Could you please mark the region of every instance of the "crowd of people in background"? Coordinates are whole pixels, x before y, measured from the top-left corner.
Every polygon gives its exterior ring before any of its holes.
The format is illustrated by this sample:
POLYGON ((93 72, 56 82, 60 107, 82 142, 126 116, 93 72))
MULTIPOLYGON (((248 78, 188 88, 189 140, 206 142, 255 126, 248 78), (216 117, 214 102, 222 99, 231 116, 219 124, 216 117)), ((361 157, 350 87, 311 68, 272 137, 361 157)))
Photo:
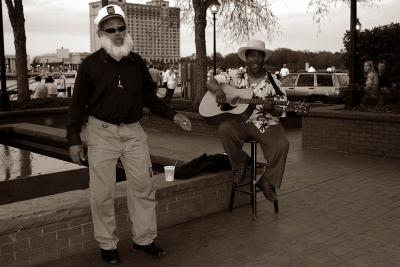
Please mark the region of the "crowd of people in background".
MULTIPOLYGON (((361 86, 362 90, 362 103, 367 105, 388 104, 395 102, 399 97, 393 89, 389 75, 387 73, 387 62, 381 59, 377 64, 376 70, 372 61, 366 61, 363 66, 364 74, 364 82, 361 86)), ((174 95, 174 92, 180 84, 180 74, 177 67, 173 64, 163 70, 157 69, 153 64, 149 64, 149 71, 157 89, 157 95, 169 104, 174 95)), ((33 86, 32 99, 54 97, 66 97, 66 92, 58 92, 58 88, 69 86, 61 83, 65 82, 62 76, 56 82, 50 74, 35 77, 35 85, 33 86)), ((231 77, 233 73, 244 69, 243 67, 235 68, 228 68, 222 67, 216 69, 216 74, 226 78, 231 77)), ((275 75, 279 80, 291 73, 286 63, 281 68, 275 71, 275 75)), ((207 80, 214 76, 214 71, 212 68, 207 71, 207 80)), ((330 65, 326 68, 326 72, 336 72, 335 66, 330 65)), ((316 72, 316 69, 310 65, 306 72, 316 72)))

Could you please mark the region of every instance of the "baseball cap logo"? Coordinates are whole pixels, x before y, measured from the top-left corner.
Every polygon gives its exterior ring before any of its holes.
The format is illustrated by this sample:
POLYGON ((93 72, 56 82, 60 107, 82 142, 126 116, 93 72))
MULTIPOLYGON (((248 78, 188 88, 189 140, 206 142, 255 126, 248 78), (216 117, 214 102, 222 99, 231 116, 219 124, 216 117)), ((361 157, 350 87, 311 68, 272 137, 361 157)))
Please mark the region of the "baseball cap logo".
POLYGON ((110 14, 114 14, 115 12, 115 10, 113 6, 109 6, 108 8, 107 6, 107 13, 110 14))

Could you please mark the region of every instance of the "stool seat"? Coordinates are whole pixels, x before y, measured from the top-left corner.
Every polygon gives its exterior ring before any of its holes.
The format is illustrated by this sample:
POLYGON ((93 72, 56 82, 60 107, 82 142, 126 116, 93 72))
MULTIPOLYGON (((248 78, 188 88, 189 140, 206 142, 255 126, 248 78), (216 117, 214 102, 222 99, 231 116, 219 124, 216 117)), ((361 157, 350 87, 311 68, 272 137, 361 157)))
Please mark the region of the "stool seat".
MULTIPOLYGON (((236 191, 246 194, 250 195, 251 197, 252 216, 252 220, 255 221, 257 217, 257 193, 262 191, 261 190, 257 190, 256 186, 257 180, 257 167, 265 167, 266 165, 265 163, 257 162, 257 142, 254 138, 250 138, 245 140, 246 143, 250 143, 251 149, 251 156, 250 175, 251 179, 250 182, 242 183, 237 183, 233 181, 230 199, 229 207, 231 212, 233 211, 234 200, 236 191), (246 190, 241 188, 250 185, 250 190, 246 190)), ((278 205, 274 203, 275 213, 278 213, 278 205)))

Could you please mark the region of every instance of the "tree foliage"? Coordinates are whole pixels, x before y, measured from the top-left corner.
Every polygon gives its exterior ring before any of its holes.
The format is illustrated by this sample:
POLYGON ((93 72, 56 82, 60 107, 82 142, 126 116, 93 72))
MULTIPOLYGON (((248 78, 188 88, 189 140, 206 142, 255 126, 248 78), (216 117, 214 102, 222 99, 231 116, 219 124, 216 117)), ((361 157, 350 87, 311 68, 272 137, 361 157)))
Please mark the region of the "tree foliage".
MULTIPOLYGON (((399 72, 400 68, 400 23, 392 23, 390 24, 363 30, 358 35, 357 41, 358 59, 359 64, 358 71, 358 76, 360 79, 359 83, 363 83, 363 62, 371 59, 376 65, 381 58, 388 62, 387 71, 393 82, 400 82, 400 76, 399 72)), ((346 51, 350 52, 350 33, 348 30, 344 36, 343 40, 346 51)))
MULTIPOLYGON (((224 31, 224 34, 228 36, 236 42, 240 42, 261 31, 267 32, 266 39, 270 38, 276 30, 278 26, 277 20, 270 7, 268 0, 256 0, 252 1, 238 0, 220 0, 221 8, 218 15, 218 24, 229 31, 224 31)), ((205 37, 205 30, 210 17, 207 19, 207 12, 212 0, 176 0, 176 6, 181 8, 183 21, 190 24, 194 25, 196 53, 196 61, 198 65, 198 75, 196 77, 195 97, 193 103, 197 107, 206 91, 207 55, 205 37)))
MULTIPOLYGON (((322 20, 326 18, 329 13, 329 10, 333 7, 335 7, 341 4, 345 4, 349 6, 350 6, 351 0, 309 0, 308 7, 312 11, 313 15, 313 19, 319 26, 319 24, 322 20)), ((381 0, 357 0, 357 2, 363 5, 372 5, 381 0)))

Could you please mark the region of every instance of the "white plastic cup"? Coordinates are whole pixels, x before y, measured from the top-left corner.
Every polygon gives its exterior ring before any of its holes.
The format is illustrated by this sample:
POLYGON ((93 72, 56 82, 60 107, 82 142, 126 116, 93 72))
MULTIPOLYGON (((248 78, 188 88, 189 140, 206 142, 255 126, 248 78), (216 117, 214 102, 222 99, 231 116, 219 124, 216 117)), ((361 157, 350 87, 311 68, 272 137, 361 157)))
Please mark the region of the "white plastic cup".
POLYGON ((174 180, 174 176, 175 166, 164 166, 165 177, 166 181, 170 181, 169 182, 174 180))

